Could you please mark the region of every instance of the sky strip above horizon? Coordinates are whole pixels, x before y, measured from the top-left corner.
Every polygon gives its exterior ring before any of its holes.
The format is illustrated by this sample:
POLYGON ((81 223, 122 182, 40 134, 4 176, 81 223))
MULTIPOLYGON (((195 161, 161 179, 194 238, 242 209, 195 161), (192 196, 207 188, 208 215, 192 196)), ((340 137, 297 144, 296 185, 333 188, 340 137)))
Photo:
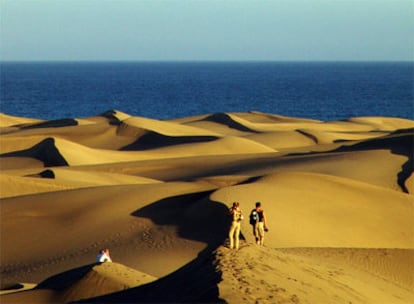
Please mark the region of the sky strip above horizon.
POLYGON ((0 0, 0 60, 5 61, 59 60, 68 61, 93 60, 158 61, 256 61, 414 61, 414 0, 322 0, 240 1, 193 1, 87 0, 64 0, 60 1, 44 0, 0 0))

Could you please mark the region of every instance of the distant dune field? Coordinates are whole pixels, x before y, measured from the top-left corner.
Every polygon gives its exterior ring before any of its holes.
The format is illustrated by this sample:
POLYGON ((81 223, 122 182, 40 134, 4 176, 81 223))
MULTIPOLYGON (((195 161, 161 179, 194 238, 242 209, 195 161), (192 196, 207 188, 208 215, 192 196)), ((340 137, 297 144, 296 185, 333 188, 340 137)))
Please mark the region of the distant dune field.
POLYGON ((0 114, 0 229, 1 303, 274 303, 414 303, 414 120, 388 117, 360 117, 328 122, 256 112, 210 114, 171 120, 159 120, 133 116, 114 110, 96 116, 46 121, 0 114), (256 245, 247 216, 257 200, 263 204, 269 227, 263 247, 256 245), (230 224, 228 209, 234 201, 239 202, 244 214, 240 250, 229 250, 227 236, 230 224), (109 248, 113 262, 95 264, 95 258, 101 248, 109 248))

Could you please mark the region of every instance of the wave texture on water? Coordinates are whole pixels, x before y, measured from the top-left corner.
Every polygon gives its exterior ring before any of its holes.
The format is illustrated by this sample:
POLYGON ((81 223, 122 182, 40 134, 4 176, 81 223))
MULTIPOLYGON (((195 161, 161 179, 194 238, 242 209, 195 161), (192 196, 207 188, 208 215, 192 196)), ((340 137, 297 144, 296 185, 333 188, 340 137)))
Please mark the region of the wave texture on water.
POLYGON ((2 62, 1 66, 1 88, 0 93, 1 111, 11 115, 49 119, 90 116, 111 109, 118 109, 135 115, 163 119, 167 119, 191 116, 208 113, 258 111, 289 116, 313 118, 324 120, 335 120, 359 116, 388 116, 406 118, 413 118, 413 99, 414 63, 363 63, 317 62, 311 63, 249 62, 35 62, 2 62))

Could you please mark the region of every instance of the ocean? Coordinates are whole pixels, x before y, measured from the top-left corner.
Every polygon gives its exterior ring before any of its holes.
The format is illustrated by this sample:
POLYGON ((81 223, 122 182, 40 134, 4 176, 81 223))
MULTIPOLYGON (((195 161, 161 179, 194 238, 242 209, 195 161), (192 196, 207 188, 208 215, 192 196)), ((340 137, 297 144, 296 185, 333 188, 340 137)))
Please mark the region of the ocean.
POLYGON ((344 119, 359 116, 387 116, 414 119, 414 62, 408 62, 1 62, 0 67, 0 111, 9 115, 47 119, 78 118, 98 115, 108 110, 115 109, 132 115, 158 119, 168 119, 221 112, 236 112, 257 111, 296 117, 312 118, 327 121, 344 119))

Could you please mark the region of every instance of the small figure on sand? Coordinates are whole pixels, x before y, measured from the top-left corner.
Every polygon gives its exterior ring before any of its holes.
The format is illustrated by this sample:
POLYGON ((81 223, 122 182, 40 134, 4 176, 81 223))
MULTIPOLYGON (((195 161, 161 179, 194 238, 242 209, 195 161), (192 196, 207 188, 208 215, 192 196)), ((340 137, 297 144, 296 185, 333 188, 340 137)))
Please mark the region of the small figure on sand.
POLYGON ((243 210, 241 210, 238 202, 234 202, 232 206, 229 210, 229 213, 232 218, 232 222, 229 231, 230 249, 236 248, 234 249, 239 249, 240 226, 240 225, 243 218, 242 211, 243 210))
POLYGON ((257 244, 263 246, 264 244, 264 238, 265 234, 268 230, 268 229, 266 225, 266 217, 264 211, 261 206, 261 202, 256 202, 256 208, 251 211, 250 216, 250 223, 253 227, 253 233, 255 237, 256 241, 257 244))
POLYGON ((98 254, 96 258, 96 261, 97 263, 112 262, 112 260, 110 256, 109 249, 105 248, 107 249, 101 249, 98 254))

